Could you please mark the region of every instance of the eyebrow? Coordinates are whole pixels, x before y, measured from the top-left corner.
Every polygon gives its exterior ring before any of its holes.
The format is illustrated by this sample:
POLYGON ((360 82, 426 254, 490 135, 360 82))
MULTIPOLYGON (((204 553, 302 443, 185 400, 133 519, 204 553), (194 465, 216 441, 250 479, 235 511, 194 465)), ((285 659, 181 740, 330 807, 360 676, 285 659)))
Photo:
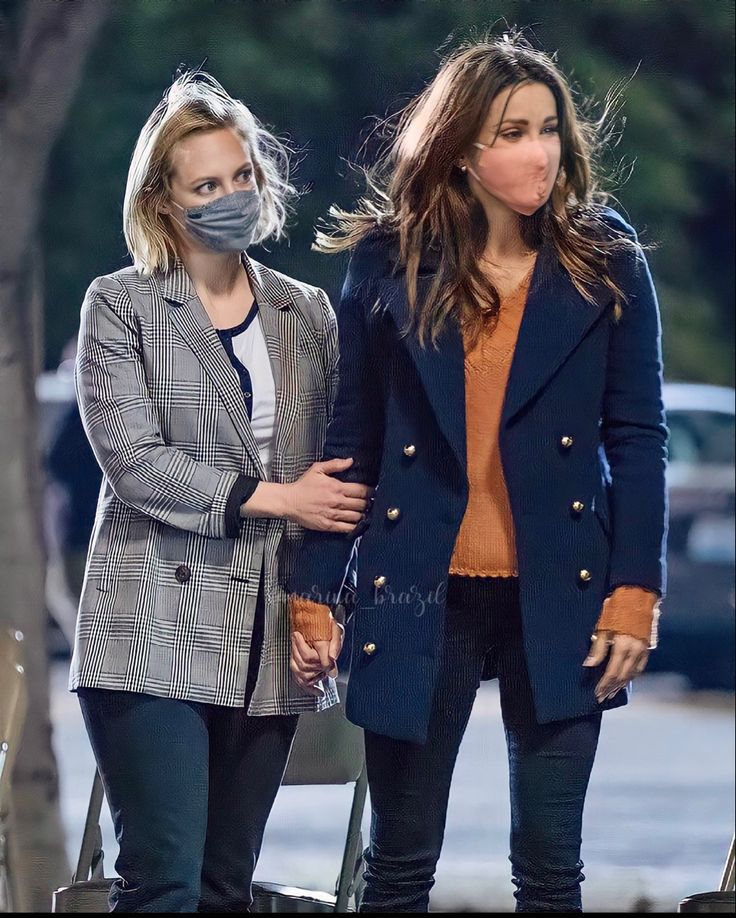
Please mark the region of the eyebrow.
MULTIPOLYGON (((512 124, 528 125, 529 121, 526 119, 505 119, 501 123, 502 125, 507 123, 512 124)), ((554 121, 558 120, 558 115, 552 115, 545 118, 543 123, 546 123, 550 121, 554 121)))
MULTIPOLYGON (((218 176, 204 176, 194 180, 189 184, 194 185, 208 181, 216 181, 218 176)), ((234 175, 236 175, 248 168, 253 168, 252 161, 247 161, 239 166, 235 171, 234 175)))

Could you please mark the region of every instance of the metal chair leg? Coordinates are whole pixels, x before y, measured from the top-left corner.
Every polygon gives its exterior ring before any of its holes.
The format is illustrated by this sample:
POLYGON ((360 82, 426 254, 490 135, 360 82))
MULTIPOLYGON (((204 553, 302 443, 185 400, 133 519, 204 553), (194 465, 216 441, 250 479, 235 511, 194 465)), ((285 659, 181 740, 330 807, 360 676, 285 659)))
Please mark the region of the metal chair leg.
POLYGON ((736 836, 733 836, 722 875, 719 891, 726 891, 734 889, 736 885, 735 866, 735 858, 736 836))
POLYGON ((356 866, 361 863, 360 856, 362 852, 362 841, 361 826, 368 786, 366 771, 364 767, 356 782, 340 874, 336 890, 335 912, 346 912, 349 900, 354 891, 356 876, 356 866))
POLYGON ((100 816, 104 798, 104 790, 99 770, 96 769, 91 792, 77 867, 72 879, 73 883, 103 876, 103 863, 102 840, 100 825, 100 816))

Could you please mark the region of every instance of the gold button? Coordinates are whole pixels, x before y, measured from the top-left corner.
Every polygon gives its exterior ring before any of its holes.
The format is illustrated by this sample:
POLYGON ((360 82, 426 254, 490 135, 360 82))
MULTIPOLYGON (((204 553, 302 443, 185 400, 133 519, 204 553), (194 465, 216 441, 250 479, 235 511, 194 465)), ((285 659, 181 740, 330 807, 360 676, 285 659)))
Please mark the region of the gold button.
POLYGON ((375 587, 382 588, 387 583, 387 578, 383 575, 379 575, 375 577, 373 582, 375 587))
POLYGON ((570 448, 573 443, 573 437, 565 435, 561 439, 561 445, 565 448, 570 448))
POLYGON ((584 503, 577 500, 572 503, 572 510, 577 513, 583 512, 584 507, 584 503))
POLYGON ((583 569, 579 571, 579 576, 580 580, 586 582, 591 580, 592 576, 589 570, 583 569))
POLYGON ((408 457, 413 457, 416 452, 416 448, 414 444, 409 444, 404 446, 403 450, 404 454, 408 457))
POLYGON ((363 649, 364 653, 371 655, 376 651, 376 643, 371 642, 364 644, 363 649))
POLYGON ((400 510, 398 507, 388 508, 386 516, 393 521, 398 519, 400 515, 400 510))

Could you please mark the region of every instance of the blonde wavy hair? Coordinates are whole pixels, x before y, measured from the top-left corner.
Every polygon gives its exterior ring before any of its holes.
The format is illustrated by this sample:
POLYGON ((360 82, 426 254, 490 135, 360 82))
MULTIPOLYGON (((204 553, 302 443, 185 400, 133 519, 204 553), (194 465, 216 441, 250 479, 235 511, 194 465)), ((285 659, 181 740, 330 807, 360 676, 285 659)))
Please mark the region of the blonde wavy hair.
POLYGON ((146 277, 158 269, 168 272, 178 258, 170 217, 160 209, 169 201, 171 192, 172 152, 177 143, 193 133, 227 127, 232 128, 248 143, 261 200, 261 211, 253 245, 272 237, 276 240, 283 238, 286 221, 292 210, 292 199, 298 196, 298 191, 289 181, 289 151, 285 144, 266 129, 241 100, 232 98, 215 78, 205 71, 198 69, 181 72, 167 89, 144 125, 136 142, 128 173, 123 209, 123 226, 126 243, 136 269, 146 277))
POLYGON ((378 126, 384 130, 384 150, 370 168, 357 167, 364 175, 369 189, 353 211, 330 207, 332 223, 317 232, 313 248, 326 254, 352 249, 373 229, 381 227, 397 240, 398 266, 404 270, 411 319, 403 334, 415 332, 422 347, 430 337, 434 345, 449 315, 455 315, 475 343, 487 322, 496 320, 500 305, 499 293, 478 265, 490 229, 483 208, 470 191, 466 175, 457 167, 459 157, 467 152, 482 127, 494 98, 504 89, 536 81, 549 87, 556 101, 561 144, 561 165, 550 199, 532 216, 519 215, 519 232, 526 247, 536 249, 548 238, 581 295, 592 302, 591 286, 601 281, 614 295, 613 319, 619 319, 626 296, 614 279, 610 256, 649 247, 605 223, 600 210, 610 195, 599 187, 601 151, 614 134, 606 122, 619 101, 620 91, 613 88, 606 96, 603 114, 596 120, 586 117, 575 105, 570 87, 553 56, 533 47, 518 28, 510 28, 501 36, 484 35, 464 42, 446 56, 433 80, 399 112, 378 126), (440 265, 427 296, 417 302, 417 277, 422 252, 428 246, 440 252, 440 265))

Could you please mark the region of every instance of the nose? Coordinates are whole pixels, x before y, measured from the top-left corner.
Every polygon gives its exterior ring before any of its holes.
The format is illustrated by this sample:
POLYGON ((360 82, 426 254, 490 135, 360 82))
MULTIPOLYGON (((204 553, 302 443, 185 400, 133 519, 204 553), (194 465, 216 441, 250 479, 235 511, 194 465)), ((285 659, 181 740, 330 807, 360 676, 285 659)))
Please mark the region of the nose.
POLYGON ((529 162, 541 170, 546 170, 550 161, 549 151, 545 147, 542 141, 538 139, 528 141, 530 145, 527 152, 529 162))

